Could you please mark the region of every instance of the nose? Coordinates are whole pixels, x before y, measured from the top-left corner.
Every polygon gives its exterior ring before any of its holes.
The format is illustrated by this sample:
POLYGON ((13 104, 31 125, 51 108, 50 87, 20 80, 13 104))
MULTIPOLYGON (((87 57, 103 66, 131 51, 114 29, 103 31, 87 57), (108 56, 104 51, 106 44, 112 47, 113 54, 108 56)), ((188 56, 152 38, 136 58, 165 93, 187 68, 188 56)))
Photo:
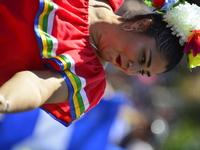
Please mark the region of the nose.
POLYGON ((138 74, 143 68, 144 70, 144 64, 141 64, 141 63, 137 61, 133 61, 131 60, 122 53, 121 53, 119 57, 120 59, 120 67, 124 70, 125 70, 130 73, 133 74, 138 74))
POLYGON ((128 70, 132 71, 137 72, 141 71, 143 69, 143 65, 137 62, 129 61, 128 64, 128 70))

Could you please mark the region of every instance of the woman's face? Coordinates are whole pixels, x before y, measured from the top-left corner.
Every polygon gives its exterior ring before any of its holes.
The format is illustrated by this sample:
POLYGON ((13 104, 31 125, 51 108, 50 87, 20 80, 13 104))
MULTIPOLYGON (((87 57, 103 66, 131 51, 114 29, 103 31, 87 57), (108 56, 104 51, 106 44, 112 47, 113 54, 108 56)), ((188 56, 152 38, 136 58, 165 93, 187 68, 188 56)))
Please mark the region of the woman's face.
POLYGON ((156 45, 156 42, 154 38, 150 38, 145 36, 146 35, 138 34, 134 34, 130 32, 122 33, 120 33, 120 32, 116 34, 118 35, 110 36, 109 40, 105 40, 103 39, 99 45, 99 54, 101 58, 110 63, 127 74, 132 75, 141 74, 145 75, 150 76, 164 72, 166 70, 165 68, 167 64, 166 60, 162 59, 156 45))

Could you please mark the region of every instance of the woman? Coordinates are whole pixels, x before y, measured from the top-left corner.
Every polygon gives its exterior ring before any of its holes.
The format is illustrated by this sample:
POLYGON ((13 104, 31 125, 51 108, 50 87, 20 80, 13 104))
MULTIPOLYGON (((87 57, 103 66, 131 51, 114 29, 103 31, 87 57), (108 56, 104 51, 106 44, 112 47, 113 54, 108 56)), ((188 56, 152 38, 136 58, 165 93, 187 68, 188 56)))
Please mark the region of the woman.
POLYGON ((2 30, 0 35, 2 60, 0 66, 0 80, 1 84, 0 93, 0 113, 13 113, 31 110, 40 107, 61 123, 67 126, 96 105, 102 97, 105 89, 106 84, 104 68, 108 62, 129 75, 133 75, 140 74, 149 76, 162 73, 171 69, 179 62, 182 56, 182 48, 178 43, 178 39, 172 35, 170 29, 166 29, 166 23, 162 22, 162 17, 158 15, 143 15, 131 18, 125 18, 115 15, 113 11, 115 11, 119 8, 123 1, 117 0, 89 0, 81 0, 77 1, 71 0, 64 1, 56 0, 48 1, 50 0, 31 1, 27 0, 13 1, 0 0, 1 21, 5 23, 0 25, 2 30), (175 57, 174 60, 171 56, 175 57))

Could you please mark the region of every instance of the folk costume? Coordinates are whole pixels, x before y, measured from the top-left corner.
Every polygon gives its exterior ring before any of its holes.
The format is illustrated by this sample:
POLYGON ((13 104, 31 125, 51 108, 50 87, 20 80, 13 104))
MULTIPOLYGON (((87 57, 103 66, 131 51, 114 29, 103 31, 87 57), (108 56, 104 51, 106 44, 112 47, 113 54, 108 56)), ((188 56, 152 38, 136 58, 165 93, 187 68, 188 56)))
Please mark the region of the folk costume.
MULTIPOLYGON (((40 70, 51 69, 54 71, 58 71, 64 78, 69 90, 69 96, 65 103, 47 104, 40 107, 55 119, 67 127, 70 124, 93 107, 98 104, 104 93, 106 85, 105 72, 93 49, 90 45, 89 36, 88 8, 89 4, 89 0, 40 0, 36 1, 24 0, 17 1, 13 0, 0 0, 0 18, 1 22, 0 27, 0 50, 1 54, 0 69, 0 85, 1 85, 11 78, 17 72, 25 70, 40 70)), ((108 0, 114 12, 118 9, 123 2, 123 0, 108 0)))

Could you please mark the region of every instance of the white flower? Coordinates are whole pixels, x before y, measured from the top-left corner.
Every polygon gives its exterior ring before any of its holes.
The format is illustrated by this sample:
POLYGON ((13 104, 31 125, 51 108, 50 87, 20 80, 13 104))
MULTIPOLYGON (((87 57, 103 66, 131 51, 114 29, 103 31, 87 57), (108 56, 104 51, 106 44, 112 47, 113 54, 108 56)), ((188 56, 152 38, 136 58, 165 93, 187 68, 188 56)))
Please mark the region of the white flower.
POLYGON ((171 27, 172 33, 173 34, 179 37, 180 37, 180 44, 183 45, 187 42, 188 38, 191 34, 192 31, 196 30, 200 30, 200 7, 196 6, 198 5, 192 4, 192 5, 187 2, 184 3, 186 4, 180 4, 177 6, 173 8, 168 9, 164 15, 163 17, 164 21, 168 23, 167 27, 171 27))

